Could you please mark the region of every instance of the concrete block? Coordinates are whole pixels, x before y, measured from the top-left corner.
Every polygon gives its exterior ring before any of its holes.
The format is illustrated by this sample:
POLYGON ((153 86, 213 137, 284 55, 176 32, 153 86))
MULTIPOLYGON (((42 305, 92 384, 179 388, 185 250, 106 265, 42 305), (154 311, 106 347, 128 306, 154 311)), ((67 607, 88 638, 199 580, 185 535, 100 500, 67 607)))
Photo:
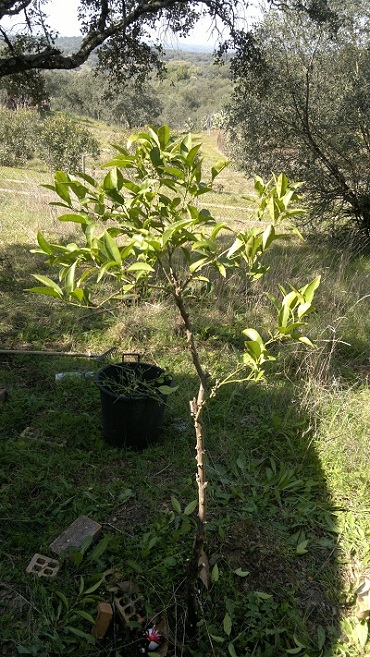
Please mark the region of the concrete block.
POLYGON ((59 561, 54 558, 50 557, 40 554, 36 553, 31 560, 26 569, 26 572, 30 574, 35 574, 39 577, 45 577, 49 578, 54 577, 57 573, 60 567, 59 561))
POLYGON ((95 638, 99 639, 103 639, 108 629, 113 617, 113 610, 111 604, 106 602, 98 602, 98 613, 96 621, 91 633, 95 638))
POLYGON ((126 595, 121 597, 114 597, 114 601, 115 609, 119 616, 121 620, 125 625, 132 621, 138 622, 142 625, 144 625, 147 619, 142 615, 141 610, 143 599, 141 596, 137 598, 130 599, 128 600, 126 595))
POLYGON ((69 547, 81 548, 82 544, 87 538, 91 537, 92 541, 96 540, 102 530, 102 526, 98 523, 86 516, 82 515, 74 521, 70 526, 59 535, 49 546, 53 553, 60 555, 69 547))

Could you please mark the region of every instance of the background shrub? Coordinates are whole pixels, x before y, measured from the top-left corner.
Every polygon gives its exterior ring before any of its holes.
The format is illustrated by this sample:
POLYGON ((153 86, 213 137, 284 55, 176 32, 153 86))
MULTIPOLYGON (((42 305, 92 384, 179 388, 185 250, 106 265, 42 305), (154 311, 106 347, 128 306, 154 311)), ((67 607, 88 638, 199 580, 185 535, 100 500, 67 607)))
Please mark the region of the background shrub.
POLYGON ((34 110, 26 109, 21 108, 15 111, 4 108, 0 108, 0 165, 5 166, 24 166, 26 162, 34 157, 36 153, 36 145, 39 141, 40 122, 38 113, 34 110))
POLYGON ((63 169, 73 172, 81 169, 81 156, 89 154, 96 158, 99 154, 99 143, 92 135, 89 130, 80 127, 70 118, 63 114, 47 117, 42 123, 41 132, 41 152, 42 157, 46 162, 50 170, 56 170, 63 169))

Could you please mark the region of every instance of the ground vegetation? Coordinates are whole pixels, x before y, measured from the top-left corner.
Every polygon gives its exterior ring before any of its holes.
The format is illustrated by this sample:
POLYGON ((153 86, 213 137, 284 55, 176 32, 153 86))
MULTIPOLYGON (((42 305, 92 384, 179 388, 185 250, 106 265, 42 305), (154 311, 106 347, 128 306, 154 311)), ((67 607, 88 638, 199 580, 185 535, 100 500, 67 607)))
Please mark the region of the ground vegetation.
MULTIPOLYGON (((361 657, 368 652, 367 621, 356 618, 356 587, 368 577, 368 403, 369 399, 368 296, 370 269, 367 255, 354 257, 326 244, 313 248, 309 242, 278 242, 269 250, 264 286, 273 295, 277 281, 288 280, 297 287, 304 268, 309 279, 322 274, 316 314, 311 317, 315 351, 294 344, 281 360, 271 363, 273 376, 263 383, 240 383, 222 389, 204 417, 207 434, 208 496, 207 553, 211 555, 209 591, 204 594, 197 646, 184 642, 184 564, 192 544, 194 488, 193 431, 187 405, 197 381, 186 355, 186 337, 170 304, 159 294, 139 303, 134 298, 109 309, 63 307, 47 296, 27 294, 36 256, 29 257, 40 228, 50 242, 79 240, 73 224, 57 221, 52 191, 41 187, 48 175, 27 169, 0 168, 1 249, 0 253, 1 347, 85 353, 86 358, 0 353, 1 386, 9 391, 0 416, 1 485, 0 598, 2 626, 1 649, 4 655, 113 655, 118 651, 135 654, 142 638, 139 628, 123 626, 118 616, 103 642, 93 642, 90 634, 98 596, 110 600, 114 593, 101 577, 114 573, 138 586, 146 619, 166 610, 171 630, 168 654, 261 656, 295 654, 313 657, 361 657), (92 377, 55 379, 55 373, 96 371, 101 365, 88 354, 101 354, 113 346, 121 351, 138 351, 173 374, 178 390, 170 397, 161 442, 139 453, 110 448, 102 441, 98 393, 92 377), (24 573, 34 552, 48 553, 50 542, 82 512, 102 523, 104 535, 95 548, 87 546, 64 563, 55 579, 45 580, 24 573)), ((226 286, 222 280, 189 291, 188 298, 200 351, 210 369, 217 374, 244 346, 239 336, 247 318, 255 325, 273 326, 270 302, 258 284, 250 288, 234 275, 226 286)), ((240 172, 224 170, 220 175, 224 190, 209 192, 211 211, 236 228, 254 223, 249 201, 242 197, 253 190, 240 172)), ((219 158, 215 136, 204 133, 202 154, 212 167, 219 158)), ((50 278, 52 270, 40 260, 38 270, 50 278)))

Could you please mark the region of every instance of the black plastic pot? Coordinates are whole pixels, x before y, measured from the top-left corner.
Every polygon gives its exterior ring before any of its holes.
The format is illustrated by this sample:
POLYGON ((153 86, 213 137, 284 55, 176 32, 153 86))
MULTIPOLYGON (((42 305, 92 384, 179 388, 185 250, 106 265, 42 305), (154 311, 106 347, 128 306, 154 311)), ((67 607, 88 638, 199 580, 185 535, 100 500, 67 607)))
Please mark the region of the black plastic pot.
MULTIPOLYGON (((100 393, 102 408, 103 430, 103 437, 108 444, 115 447, 142 450, 150 444, 158 441, 163 421, 166 403, 166 396, 157 390, 164 383, 156 381, 164 374, 164 370, 155 365, 139 362, 124 362, 107 366, 98 371, 97 378, 97 383, 100 393)), ((167 376, 165 384, 172 385, 172 379, 167 376)))

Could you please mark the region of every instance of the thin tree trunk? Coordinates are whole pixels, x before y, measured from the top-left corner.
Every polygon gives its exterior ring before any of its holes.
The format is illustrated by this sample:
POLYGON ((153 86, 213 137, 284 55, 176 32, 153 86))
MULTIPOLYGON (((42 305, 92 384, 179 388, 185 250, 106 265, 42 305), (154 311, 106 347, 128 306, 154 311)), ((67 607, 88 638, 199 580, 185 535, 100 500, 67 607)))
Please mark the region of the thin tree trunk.
POLYGON ((202 414, 207 398, 207 384, 208 376, 201 365, 197 348, 195 343, 193 329, 182 297, 181 290, 177 289, 174 298, 185 326, 188 345, 192 360, 199 379, 199 386, 198 395, 190 401, 190 410, 193 420, 196 439, 196 456, 197 466, 196 479, 198 491, 198 508, 197 529, 194 540, 192 553, 188 562, 186 582, 186 591, 188 612, 187 629, 189 635, 194 636, 200 616, 200 611, 197 590, 197 584, 201 560, 204 553, 206 512, 206 491, 207 485, 205 467, 205 452, 202 419, 202 414))

